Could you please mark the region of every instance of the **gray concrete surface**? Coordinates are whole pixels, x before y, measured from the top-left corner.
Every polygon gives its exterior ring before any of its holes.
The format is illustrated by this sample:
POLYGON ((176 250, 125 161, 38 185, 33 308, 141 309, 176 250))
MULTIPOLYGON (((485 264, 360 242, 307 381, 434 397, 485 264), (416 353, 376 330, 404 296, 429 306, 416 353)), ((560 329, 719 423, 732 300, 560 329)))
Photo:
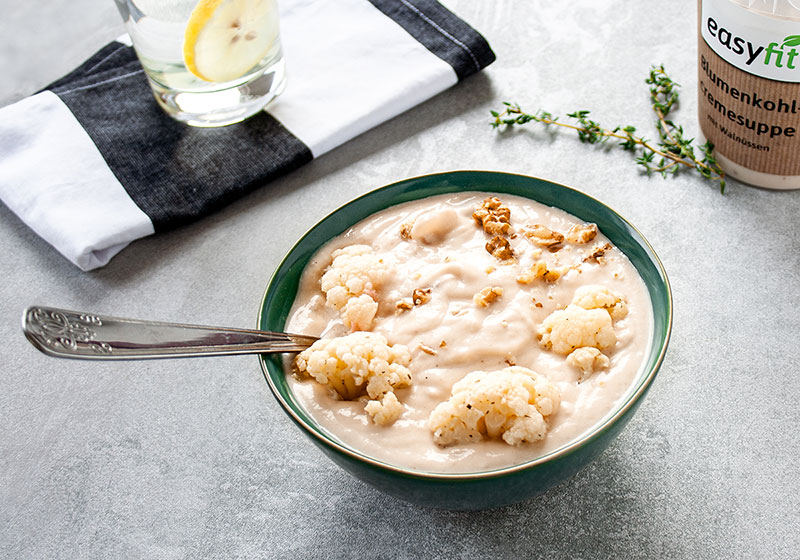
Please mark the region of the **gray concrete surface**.
MULTIPOLYGON (((80 273, 0 204, 0 325, 2 376, 0 383, 0 558, 527 558, 796 558, 800 549, 800 406, 800 233, 800 192, 769 192, 730 182, 726 196, 690 173, 667 180, 642 176, 626 154, 582 145, 570 134, 546 135, 541 129, 501 138, 488 127, 488 111, 507 99, 561 113, 587 107, 603 122, 652 126, 644 80, 651 64, 663 63, 685 92, 677 119, 696 134, 695 1, 450 1, 446 3, 486 35, 499 60, 484 72, 201 222, 132 244, 102 270, 80 273), (452 513, 419 509, 383 496, 336 468, 290 424, 270 395, 254 357, 96 364, 48 359, 31 348, 19 331, 19 314, 33 302, 118 315, 250 327, 266 282, 282 255, 308 227, 338 205, 373 188, 408 176, 462 168, 501 170, 540 176, 576 187, 610 204, 640 228, 661 256, 673 282, 675 305, 674 335, 664 366, 640 411, 613 446, 590 467, 540 498, 490 512, 452 513)), ((0 106, 22 98, 63 74, 122 31, 111 0, 36 0, 29 4, 0 0, 0 106)))

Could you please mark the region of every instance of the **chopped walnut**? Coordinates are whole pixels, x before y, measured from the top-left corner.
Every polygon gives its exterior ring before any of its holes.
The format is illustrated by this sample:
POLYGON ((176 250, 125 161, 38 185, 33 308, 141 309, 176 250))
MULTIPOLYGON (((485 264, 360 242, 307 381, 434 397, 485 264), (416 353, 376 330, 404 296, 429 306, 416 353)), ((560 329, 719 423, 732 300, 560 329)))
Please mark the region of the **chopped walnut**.
POLYGON ((418 288, 413 291, 411 298, 405 298, 398 300, 395 304, 396 309, 402 311, 410 310, 415 306, 421 305, 428 302, 430 299, 431 288, 418 288))
POLYGON ((485 270, 486 274, 490 274, 496 270, 493 266, 487 266, 485 270))
POLYGON ((566 239, 569 243, 580 244, 584 244, 590 242, 597 236, 598 229, 595 223, 585 223, 583 224, 577 224, 571 227, 566 235, 566 239))
POLYGON ((430 355, 438 355, 437 351, 422 343, 419 344, 419 349, 423 352, 430 355))
POLYGON ((413 223, 404 223, 400 229, 400 235, 402 239, 409 240, 412 238, 411 232, 413 227, 413 223))
POLYGON ((413 291, 412 298, 413 303, 415 306, 422 305, 426 303, 430 300, 431 288, 418 288, 413 291))
POLYGON ((556 270, 552 270, 548 269, 543 278, 548 283, 553 283, 557 281, 561 276, 561 272, 556 270))
POLYGON ((612 244, 606 243, 601 246, 595 246, 590 254, 585 258, 584 257, 584 262, 593 260, 599 264, 604 264, 604 256, 606 252, 612 249, 612 244))
POLYGON ((488 234, 495 235, 508 235, 510 228, 510 223, 502 222, 491 220, 483 222, 484 229, 488 234))
POLYGON ((545 247, 552 252, 558 251, 561 247, 564 240, 564 235, 556 231, 554 231, 541 224, 534 224, 536 225, 526 227, 525 235, 533 244, 540 246, 545 247))
POLYGON ((514 253, 510 245, 510 243, 505 237, 495 236, 485 246, 488 252, 500 260, 508 260, 514 258, 514 253))
POLYGON ((524 284, 530 284, 536 279, 535 275, 532 270, 524 272, 516 277, 517 283, 524 284))
POLYGON ((534 307, 538 308, 542 308, 543 306, 544 305, 540 302, 535 299, 537 298, 533 298, 532 302, 533 302, 534 307))
POLYGON ((546 262, 543 260, 539 260, 532 265, 529 270, 517 276, 516 281, 521 284, 529 284, 536 280, 541 279, 549 283, 552 283, 558 280, 562 275, 560 271, 548 269, 546 262))
POLYGON ((444 340, 442 340, 439 345, 440 348, 445 348, 447 346, 447 342, 444 340))
POLYGON ((489 197, 484 200, 481 205, 473 212, 473 217, 478 224, 482 226, 485 232, 491 235, 507 235, 510 230, 510 209, 502 205, 501 201, 496 197, 489 197))
POLYGON ((478 293, 474 295, 473 300, 476 304, 482 307, 486 307, 498 298, 502 296, 504 290, 500 287, 486 287, 478 293))

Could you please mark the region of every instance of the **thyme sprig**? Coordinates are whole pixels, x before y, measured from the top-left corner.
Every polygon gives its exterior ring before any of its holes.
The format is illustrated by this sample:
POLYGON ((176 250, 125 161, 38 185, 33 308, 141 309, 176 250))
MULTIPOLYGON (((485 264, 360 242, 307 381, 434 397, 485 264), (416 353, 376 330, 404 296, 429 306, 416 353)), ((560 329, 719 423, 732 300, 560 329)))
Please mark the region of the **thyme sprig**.
POLYGON ((649 86, 651 106, 656 115, 655 127, 660 139, 654 142, 636 134, 637 130, 634 126, 620 126, 610 129, 591 119, 589 110, 579 110, 567 114, 576 124, 560 122, 558 117, 547 111, 539 110, 535 113, 527 113, 516 103, 504 102, 505 108, 502 112, 491 111, 493 118, 492 127, 497 128, 503 126, 507 129, 519 125, 536 122, 549 126, 553 125, 575 130, 580 141, 591 144, 603 144, 612 139, 621 140, 618 144, 621 148, 634 154, 636 164, 641 165, 648 176, 655 173, 665 176, 677 174, 681 168, 695 169, 701 176, 709 180, 719 182, 720 192, 725 193, 725 174, 712 154, 713 144, 706 142, 695 149, 692 138, 685 138, 683 127, 675 124, 669 117, 679 100, 678 84, 671 80, 661 65, 651 68, 649 76, 645 81, 649 86))

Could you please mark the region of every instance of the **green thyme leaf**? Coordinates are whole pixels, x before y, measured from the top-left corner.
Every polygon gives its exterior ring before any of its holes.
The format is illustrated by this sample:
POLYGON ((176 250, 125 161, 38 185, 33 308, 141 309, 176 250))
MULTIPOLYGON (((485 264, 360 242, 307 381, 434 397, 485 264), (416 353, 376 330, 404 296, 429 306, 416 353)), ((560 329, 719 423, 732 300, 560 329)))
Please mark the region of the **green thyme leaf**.
MULTIPOLYGON (((490 123, 493 128, 504 126, 508 128, 533 122, 549 126, 554 125, 575 130, 580 141, 591 144, 602 144, 613 138, 621 140, 617 145, 623 149, 633 153, 635 163, 641 166, 646 175, 657 173, 664 177, 677 174, 681 169, 694 169, 705 179, 719 182, 720 192, 725 193, 725 174, 713 156, 713 145, 709 142, 697 147, 702 157, 695 156, 694 138, 685 138, 683 128, 668 117, 679 101, 678 84, 672 81, 661 65, 652 67, 645 82, 650 85, 650 96, 651 106, 656 116, 655 126, 659 139, 657 143, 652 142, 644 137, 635 135, 637 129, 632 125, 607 128, 589 118, 591 113, 587 110, 579 110, 566 114, 575 124, 558 122, 558 118, 548 111, 540 110, 535 113, 525 113, 517 103, 502 102, 506 109, 502 112, 490 111, 494 120, 490 123)), ((784 44, 790 46, 800 45, 800 34, 786 37, 784 44)))

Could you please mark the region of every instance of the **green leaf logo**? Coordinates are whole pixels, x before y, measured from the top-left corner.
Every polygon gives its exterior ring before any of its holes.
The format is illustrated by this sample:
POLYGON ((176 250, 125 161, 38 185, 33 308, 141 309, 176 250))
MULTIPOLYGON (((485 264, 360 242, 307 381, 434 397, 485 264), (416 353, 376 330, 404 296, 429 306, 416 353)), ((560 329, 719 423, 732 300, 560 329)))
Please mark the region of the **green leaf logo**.
POLYGON ((790 35, 785 38, 782 47, 785 46, 793 47, 796 46, 800 46, 800 35, 790 35))

